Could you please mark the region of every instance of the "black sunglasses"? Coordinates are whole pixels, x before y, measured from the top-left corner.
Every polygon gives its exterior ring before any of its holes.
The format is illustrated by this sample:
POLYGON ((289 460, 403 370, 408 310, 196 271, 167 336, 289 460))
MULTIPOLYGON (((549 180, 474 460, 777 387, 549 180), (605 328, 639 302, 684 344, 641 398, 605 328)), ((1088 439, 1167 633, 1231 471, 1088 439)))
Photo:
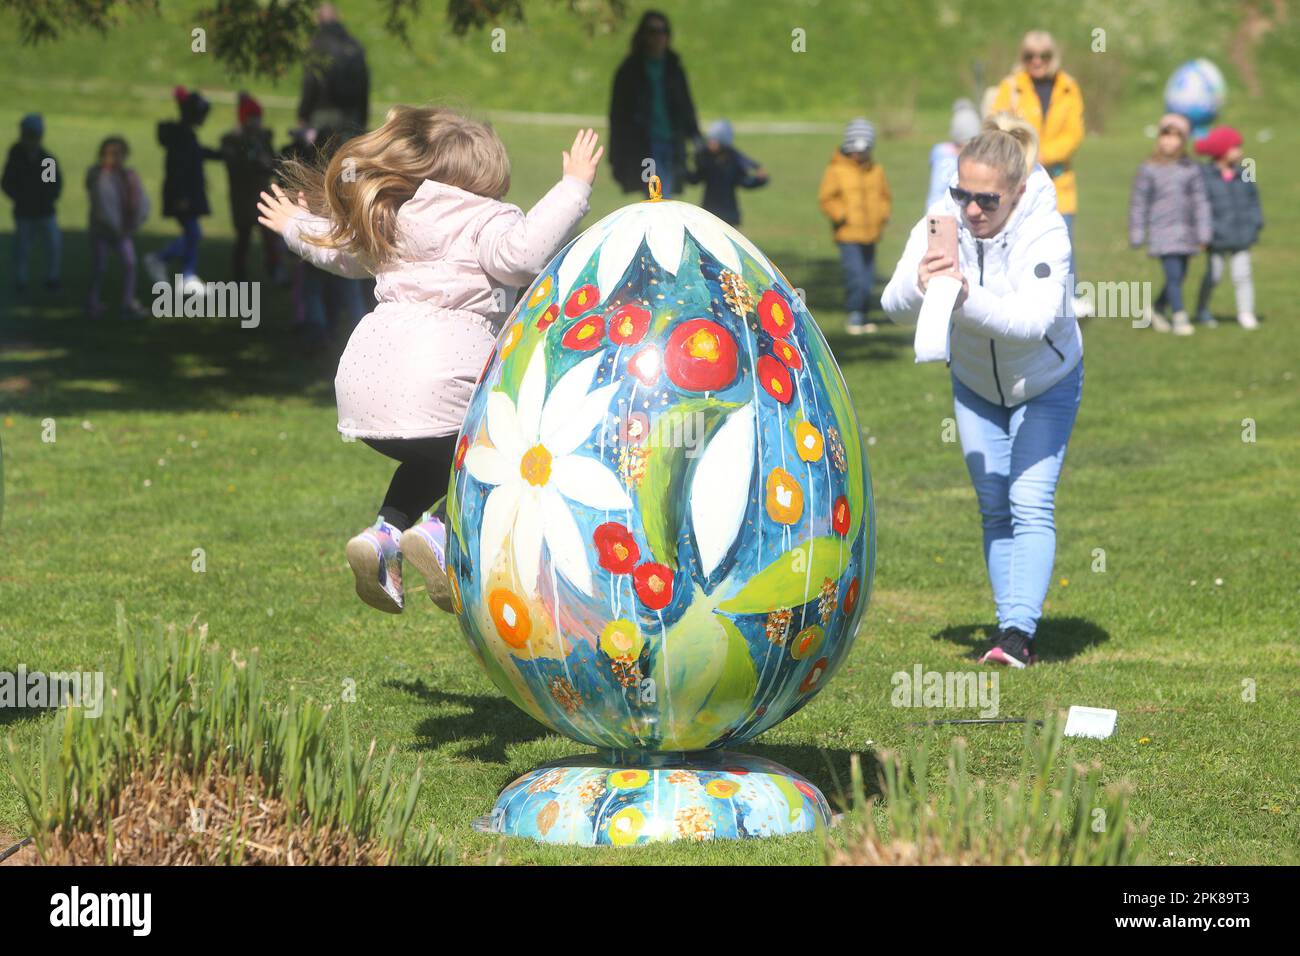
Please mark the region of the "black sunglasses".
POLYGON ((958 204, 963 209, 972 201, 976 202, 981 210, 985 212, 993 212, 1000 206, 1001 194, 997 193, 974 193, 955 186, 949 188, 950 195, 958 204))

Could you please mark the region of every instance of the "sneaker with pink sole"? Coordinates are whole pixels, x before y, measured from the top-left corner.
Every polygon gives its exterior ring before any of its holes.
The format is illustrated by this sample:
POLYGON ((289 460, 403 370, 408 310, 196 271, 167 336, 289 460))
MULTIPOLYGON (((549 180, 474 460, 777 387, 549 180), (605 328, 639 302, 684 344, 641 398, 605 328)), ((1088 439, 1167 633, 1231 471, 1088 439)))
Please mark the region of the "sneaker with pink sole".
POLYGON ((425 515, 423 520, 402 534, 401 546, 404 557, 419 570, 425 579, 428 593, 432 601, 441 609, 449 613, 453 612, 450 585, 446 571, 446 546, 447 534, 444 522, 436 516, 425 515))
POLYGON ((1001 665, 1021 669, 1037 662, 1037 656, 1032 653, 1033 636, 1026 634, 1018 628, 1013 627, 999 630, 994 639, 994 646, 980 658, 980 663, 1001 665))
POLYGON ((371 526, 349 540, 346 547, 347 560, 355 576, 357 594, 367 604, 386 613, 401 613, 403 609, 402 554, 399 546, 400 530, 380 518, 371 526))

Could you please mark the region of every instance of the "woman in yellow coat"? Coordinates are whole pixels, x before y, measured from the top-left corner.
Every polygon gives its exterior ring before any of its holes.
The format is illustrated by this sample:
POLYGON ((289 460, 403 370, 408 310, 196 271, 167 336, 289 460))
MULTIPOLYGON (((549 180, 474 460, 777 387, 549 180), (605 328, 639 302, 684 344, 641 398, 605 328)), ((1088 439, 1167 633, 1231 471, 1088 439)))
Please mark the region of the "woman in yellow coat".
POLYGON ((875 247, 890 216, 892 198, 883 167, 871 157, 875 136, 873 124, 859 117, 847 123, 841 147, 833 155, 824 173, 818 196, 820 207, 832 224, 834 239, 839 247, 846 285, 847 330, 851 335, 875 331, 875 325, 865 320, 875 272, 875 247))
MULTIPOLYGON (((1075 79, 1059 67, 1059 52, 1051 33, 1035 29, 1025 34, 1020 47, 1021 68, 1002 80, 987 112, 1010 112, 1032 125, 1039 137, 1039 162, 1045 167, 1056 189, 1058 210, 1065 220, 1073 248, 1073 225, 1078 202, 1076 178, 1072 160, 1084 137, 1084 105, 1081 91, 1075 79)), ((1075 298, 1076 316, 1087 314, 1088 300, 1075 298)), ((1072 276, 1077 277, 1073 253, 1070 266, 1072 276)))

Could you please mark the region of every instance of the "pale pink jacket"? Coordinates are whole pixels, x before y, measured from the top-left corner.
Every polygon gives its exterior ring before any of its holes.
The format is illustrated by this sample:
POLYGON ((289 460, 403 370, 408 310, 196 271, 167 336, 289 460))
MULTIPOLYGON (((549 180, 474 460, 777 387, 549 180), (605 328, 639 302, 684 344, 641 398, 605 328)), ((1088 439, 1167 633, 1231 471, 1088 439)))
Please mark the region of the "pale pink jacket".
POLYGON ((526 287, 560 249, 587 210, 591 187, 577 178, 565 176, 525 215, 519 207, 434 181, 425 181, 397 213, 401 260, 373 269, 347 253, 306 243, 303 236, 324 234, 327 222, 302 212, 283 232, 288 248, 321 269, 352 278, 375 276, 377 307, 355 327, 340 361, 335 381, 340 433, 355 438, 413 438, 450 435, 458 432, 476 383, 520 287, 526 287))

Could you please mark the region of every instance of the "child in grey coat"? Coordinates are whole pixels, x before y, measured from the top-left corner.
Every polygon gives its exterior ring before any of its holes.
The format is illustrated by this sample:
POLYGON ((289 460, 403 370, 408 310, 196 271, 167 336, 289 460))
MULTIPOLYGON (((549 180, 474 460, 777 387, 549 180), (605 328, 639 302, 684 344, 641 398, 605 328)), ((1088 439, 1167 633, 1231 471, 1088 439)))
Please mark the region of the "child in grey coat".
POLYGON ((1177 335, 1191 335, 1195 331, 1184 305, 1183 288, 1190 257, 1206 248, 1212 238, 1212 220, 1202 172, 1199 165, 1187 156, 1186 149, 1191 130, 1189 120, 1178 114, 1169 113, 1160 120, 1156 151, 1139 168, 1133 184, 1129 212, 1129 240, 1134 249, 1146 244, 1149 255, 1160 259, 1166 283, 1149 313, 1150 324, 1159 332, 1173 331, 1177 335), (1172 324, 1163 314, 1166 308, 1172 312, 1172 324))

